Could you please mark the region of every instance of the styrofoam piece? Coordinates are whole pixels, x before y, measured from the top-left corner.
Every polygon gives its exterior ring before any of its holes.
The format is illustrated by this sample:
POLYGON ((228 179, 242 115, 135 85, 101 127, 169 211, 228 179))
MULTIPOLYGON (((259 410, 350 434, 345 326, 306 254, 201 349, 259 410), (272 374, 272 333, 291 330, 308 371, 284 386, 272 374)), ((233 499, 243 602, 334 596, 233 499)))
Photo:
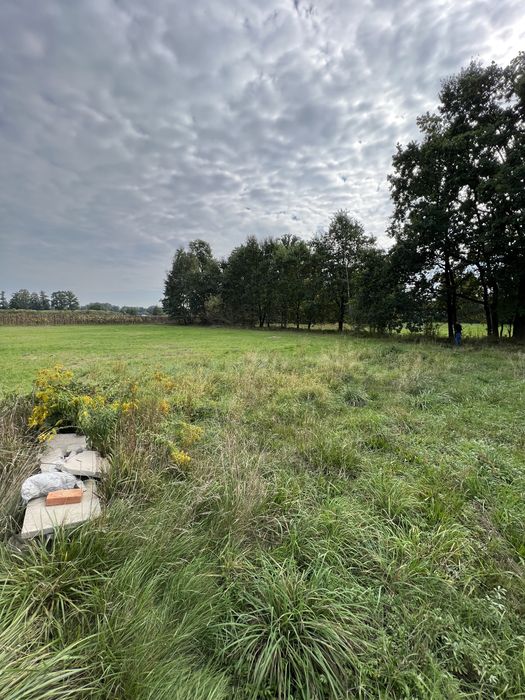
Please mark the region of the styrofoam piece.
POLYGON ((85 489, 80 503, 46 507, 45 503, 46 497, 37 498, 30 501, 26 508, 21 534, 21 539, 28 539, 43 534, 52 534, 56 527, 72 527, 99 516, 101 512, 100 502, 96 492, 96 481, 88 480, 84 482, 85 489))

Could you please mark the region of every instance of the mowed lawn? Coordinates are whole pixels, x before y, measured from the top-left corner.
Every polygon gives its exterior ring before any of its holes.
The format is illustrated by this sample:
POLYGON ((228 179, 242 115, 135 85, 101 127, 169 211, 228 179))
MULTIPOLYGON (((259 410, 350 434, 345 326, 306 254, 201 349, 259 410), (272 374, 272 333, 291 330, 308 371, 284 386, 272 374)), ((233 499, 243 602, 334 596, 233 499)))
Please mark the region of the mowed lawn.
MULTIPOLYGON (((0 387, 3 392, 28 392, 39 369, 61 363, 81 381, 84 391, 111 392, 115 385, 134 386, 136 404, 111 445, 113 467, 104 489, 105 516, 49 548, 35 544, 30 566, 0 544, 0 604, 9 614, 0 629, 0 642, 13 651, 12 677, 29 696, 16 654, 27 633, 29 654, 34 652, 34 629, 41 629, 39 643, 53 642, 53 668, 62 669, 61 650, 72 643, 71 678, 48 697, 109 698, 273 699, 294 700, 509 698, 525 696, 525 352, 511 344, 491 347, 473 341, 456 350, 446 344, 319 333, 154 326, 0 328, 0 387), (177 468, 163 446, 177 434, 181 417, 203 434, 189 449, 192 461, 177 468), (19 608, 33 625, 20 633, 19 608)), ((15 466, 26 446, 28 400, 5 415, 3 449, 15 466)))
POLYGON ((300 357, 338 347, 341 341, 334 334, 304 333, 225 329, 211 329, 198 327, 118 325, 112 326, 72 326, 0 327, 0 392, 29 391, 39 369, 59 364, 74 370, 105 372, 123 364, 131 370, 140 371, 155 367, 164 371, 222 362, 227 363, 247 353, 259 352, 300 357))

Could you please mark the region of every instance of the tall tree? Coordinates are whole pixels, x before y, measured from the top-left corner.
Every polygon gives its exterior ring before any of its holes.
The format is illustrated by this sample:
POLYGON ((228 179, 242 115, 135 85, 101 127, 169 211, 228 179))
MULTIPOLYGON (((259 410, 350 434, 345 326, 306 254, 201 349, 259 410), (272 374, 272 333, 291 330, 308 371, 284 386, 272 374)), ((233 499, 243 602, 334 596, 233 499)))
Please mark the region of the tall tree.
POLYGON ((79 303, 75 294, 69 290, 60 290, 52 293, 51 296, 51 307, 56 310, 75 310, 79 308, 79 303))
POLYGON ((231 322, 249 325, 257 324, 261 327, 265 324, 269 311, 269 303, 267 283, 271 260, 269 251, 274 242, 267 241, 264 250, 255 237, 249 237, 246 243, 234 249, 225 264, 223 278, 223 299, 227 315, 231 322))
POLYGON ((194 240, 189 245, 190 253, 193 257, 194 262, 192 280, 191 305, 193 316, 198 318, 202 323, 208 323, 206 308, 206 303, 209 298, 215 295, 219 292, 221 277, 221 272, 219 264, 214 257, 210 246, 207 242, 200 240, 194 240))
POLYGON ((0 291, 0 309, 5 309, 9 308, 9 304, 6 298, 5 292, 4 291, 0 291))
POLYGON ((444 293, 450 339, 457 316, 458 298, 484 307, 488 335, 498 338, 501 314, 513 316, 520 334, 522 313, 525 325, 525 301, 524 186, 525 164, 524 111, 522 107, 524 63, 522 55, 505 70, 495 65, 483 66, 476 62, 443 83, 438 112, 418 119, 423 140, 399 147, 393 160, 394 173, 390 178, 394 207, 392 231, 415 264, 412 280, 441 282, 444 293), (478 291, 472 289, 472 279, 477 279, 478 291))
POLYGON ((315 252, 320 264, 325 286, 336 312, 336 316, 339 332, 343 330, 345 318, 348 314, 348 308, 355 276, 362 262, 364 252, 373 244, 373 239, 365 234, 363 227, 360 222, 349 216, 348 212, 341 210, 333 216, 328 230, 314 241, 315 252))
POLYGON ((12 294, 9 304, 10 308, 19 309, 31 309, 31 293, 26 289, 21 289, 16 292, 12 294))
POLYGON ((508 98, 506 70, 493 63, 487 66, 473 62, 457 75, 444 82, 440 95, 439 115, 455 156, 461 188, 459 196, 460 214, 458 225, 462 240, 463 253, 468 272, 473 270, 479 281, 481 301, 485 310, 488 335, 498 338, 500 313, 505 304, 505 295, 509 289, 508 269, 509 255, 515 254, 515 199, 511 193, 513 188, 507 163, 515 143, 519 118, 513 101, 508 98))
POLYGON ((391 256, 376 248, 371 248, 363 254, 362 264, 355 278, 351 309, 351 319, 357 326, 367 326, 371 332, 400 331, 403 325, 403 289, 398 283, 396 274, 393 268, 391 256))
POLYGON ((394 211, 391 232, 402 247, 412 268, 413 278, 419 278, 418 286, 425 286, 425 277, 441 284, 445 291, 447 322, 449 339, 454 337, 454 325, 457 320, 457 279, 461 263, 460 248, 460 238, 457 227, 459 187, 453 151, 438 119, 428 114, 417 121, 423 135, 421 143, 411 142, 405 148, 398 144, 393 160, 394 174, 389 177, 394 205, 394 211))
POLYGON ((34 310, 41 310, 40 296, 38 293, 34 292, 30 294, 30 308, 34 310))
POLYGON ((49 296, 48 298, 47 294, 43 291, 41 291, 39 295, 39 299, 40 307, 43 310, 48 310, 51 308, 49 296))
POLYGON ((306 294, 306 277, 310 256, 310 251, 308 245, 296 236, 286 235, 277 240, 273 248, 273 266, 272 286, 275 292, 275 303, 278 309, 280 326, 286 328, 291 319, 295 323, 296 327, 300 326, 303 302, 306 294))
POLYGON ((506 200, 507 204, 512 207, 512 213, 509 217, 509 226, 511 227, 513 244, 508 251, 508 269, 514 280, 513 286, 514 294, 512 301, 513 307, 513 335, 515 339, 525 341, 525 52, 521 52, 509 65, 505 70, 506 86, 506 97, 513 102, 516 119, 513 140, 507 153, 503 175, 507 183, 508 196, 506 200))
POLYGON ((201 240, 195 240, 190 243, 188 252, 183 248, 179 248, 175 254, 171 269, 166 278, 163 305, 164 310, 174 319, 186 324, 199 320, 203 323, 207 322, 206 302, 211 297, 218 294, 220 285, 221 271, 218 263, 214 258, 209 244, 201 240))

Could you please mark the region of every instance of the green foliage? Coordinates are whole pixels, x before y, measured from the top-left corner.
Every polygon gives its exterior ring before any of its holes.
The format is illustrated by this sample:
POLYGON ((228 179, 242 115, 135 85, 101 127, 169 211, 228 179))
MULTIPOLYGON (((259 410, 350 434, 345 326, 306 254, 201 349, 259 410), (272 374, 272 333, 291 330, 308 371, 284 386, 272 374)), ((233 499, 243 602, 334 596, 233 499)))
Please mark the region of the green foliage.
POLYGON ((438 114, 420 116, 418 123, 422 136, 421 141, 399 146, 393 159, 394 173, 390 178, 394 209, 392 230, 401 253, 396 256, 401 277, 417 287, 425 284, 434 286, 433 298, 446 309, 450 338, 462 302, 478 304, 485 314, 488 335, 499 338, 501 322, 514 323, 515 338, 525 338, 524 312, 525 298, 525 230, 523 225, 524 117, 520 99, 524 60, 522 54, 506 68, 474 62, 444 82, 440 94, 438 114))
POLYGON ((176 252, 171 269, 165 282, 165 292, 163 302, 163 308, 172 318, 185 324, 191 323, 197 320, 203 323, 209 321, 206 314, 207 304, 211 298, 218 293, 220 279, 220 268, 217 262, 213 257, 209 244, 201 240, 195 240, 190 243, 188 252, 181 248, 176 252))
POLYGON ((56 291, 51 294, 51 308, 58 310, 75 310, 79 308, 79 304, 78 300, 76 296, 73 292, 68 290, 69 291, 56 291))

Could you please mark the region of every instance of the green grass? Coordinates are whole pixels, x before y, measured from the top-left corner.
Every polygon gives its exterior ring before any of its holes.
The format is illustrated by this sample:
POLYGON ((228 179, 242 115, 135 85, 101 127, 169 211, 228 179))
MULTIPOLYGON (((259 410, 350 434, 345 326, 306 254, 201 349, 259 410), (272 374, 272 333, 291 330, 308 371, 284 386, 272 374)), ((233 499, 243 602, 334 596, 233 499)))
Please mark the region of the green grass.
MULTIPOLYGON (((38 368, 59 362, 75 370, 80 381, 104 391, 138 377, 138 408, 110 439, 113 468, 102 489, 106 506, 104 517, 69 534, 61 533, 49 546, 36 542, 22 554, 0 544, 0 641, 5 650, 0 695, 7 700, 18 698, 243 699, 311 700, 374 698, 520 698, 525 694, 525 502, 525 355, 519 348, 468 343, 458 350, 436 343, 273 331, 127 326, 121 327, 0 328, 0 380, 3 391, 27 392, 38 368), (183 469, 174 467, 162 446, 181 418, 204 428, 204 439, 190 449, 193 461, 183 469), (159 413, 156 401, 169 398, 170 414, 159 413)), ((25 426, 31 401, 6 399, 0 414, 2 532, 7 537, 21 517, 15 491, 34 460, 35 447, 25 426)))
MULTIPOLYGON (((130 368, 139 371, 154 366, 169 372, 195 366, 208 366, 211 362, 224 365, 250 352, 297 357, 345 348, 357 341, 330 333, 314 332, 285 332, 274 329, 266 330, 210 329, 200 327, 154 326, 24 326, 0 327, 0 392, 29 391, 38 370, 59 363, 69 368, 97 372, 111 371, 115 366, 130 368)), ((479 324, 465 324, 465 339, 484 337, 484 327, 479 324)), ((438 335, 447 334, 443 325, 438 328, 438 335)), ((368 343, 384 342, 371 339, 368 343)))
POLYGON ((187 368, 209 365, 210 361, 225 365, 248 353, 268 352, 274 354, 293 356, 315 353, 339 344, 337 338, 316 333, 283 333, 279 331, 264 331, 229 329, 208 329, 200 327, 154 326, 96 326, 0 327, 0 391, 29 391, 38 369, 59 363, 69 368, 99 372, 110 371, 119 364, 138 371, 155 366, 169 372, 187 368))

